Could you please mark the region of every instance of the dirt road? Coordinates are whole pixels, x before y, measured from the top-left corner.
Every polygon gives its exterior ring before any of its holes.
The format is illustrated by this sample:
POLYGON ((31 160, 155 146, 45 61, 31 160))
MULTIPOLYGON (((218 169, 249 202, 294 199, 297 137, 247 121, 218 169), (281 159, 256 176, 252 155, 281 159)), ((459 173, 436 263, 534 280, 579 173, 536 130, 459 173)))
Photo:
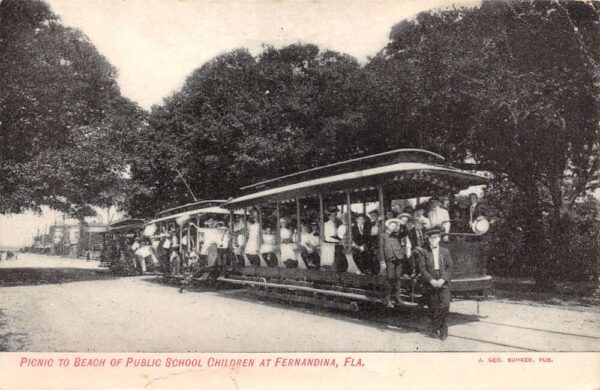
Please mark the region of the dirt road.
POLYGON ((5 287, 0 287, 0 350, 5 351, 178 352, 289 351, 588 351, 600 351, 600 312, 597 307, 575 308, 496 301, 481 302, 479 318, 476 303, 471 301, 452 302, 449 338, 444 342, 425 336, 426 319, 420 311, 391 312, 383 310, 356 313, 322 310, 261 300, 247 294, 246 290, 194 291, 178 292, 177 288, 163 284, 155 277, 112 278, 107 273, 99 273, 98 263, 42 256, 21 255, 18 261, 0 263, 0 279, 5 287), (7 273, 19 271, 30 282, 20 285, 6 282, 7 273), (39 269, 44 269, 44 279, 54 274, 55 278, 35 282, 39 269))

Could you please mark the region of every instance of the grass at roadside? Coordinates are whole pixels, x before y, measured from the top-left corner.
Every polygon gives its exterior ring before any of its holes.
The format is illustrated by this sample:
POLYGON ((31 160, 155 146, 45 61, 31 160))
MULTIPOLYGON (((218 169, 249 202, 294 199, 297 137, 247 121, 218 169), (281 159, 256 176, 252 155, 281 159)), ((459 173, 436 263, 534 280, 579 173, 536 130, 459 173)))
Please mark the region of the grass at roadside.
POLYGON ((84 281, 114 278, 107 269, 92 269, 70 268, 4 268, 0 270, 0 287, 50 284, 57 284, 80 281, 84 281))

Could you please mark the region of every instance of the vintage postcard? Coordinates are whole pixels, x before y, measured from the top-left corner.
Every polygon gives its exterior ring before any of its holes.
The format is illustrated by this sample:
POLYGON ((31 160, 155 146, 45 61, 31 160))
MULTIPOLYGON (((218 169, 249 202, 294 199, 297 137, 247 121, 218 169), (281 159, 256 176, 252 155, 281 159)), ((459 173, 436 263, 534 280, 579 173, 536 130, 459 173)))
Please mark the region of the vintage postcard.
POLYGON ((0 0, 0 389, 155 389, 178 388, 243 389, 481 389, 598 389, 600 383, 600 1, 304 0, 0 0))

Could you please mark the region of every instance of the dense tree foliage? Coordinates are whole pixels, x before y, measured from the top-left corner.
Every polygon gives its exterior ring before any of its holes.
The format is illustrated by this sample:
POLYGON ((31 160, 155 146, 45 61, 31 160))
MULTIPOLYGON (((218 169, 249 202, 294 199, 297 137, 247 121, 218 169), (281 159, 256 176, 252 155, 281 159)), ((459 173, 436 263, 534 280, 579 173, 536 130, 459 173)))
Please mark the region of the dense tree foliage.
POLYGON ((572 222, 570 215, 587 186, 599 173, 600 127, 600 5, 596 3, 532 1, 488 2, 478 8, 424 12, 411 21, 403 21, 392 29, 390 44, 367 66, 369 75, 375 85, 368 114, 368 124, 383 130, 382 136, 396 140, 395 145, 417 145, 438 151, 459 164, 468 157, 476 162, 476 168, 494 173, 495 182, 490 189, 490 200, 497 209, 500 225, 513 234, 500 242, 499 247, 507 247, 508 239, 520 244, 513 256, 531 267, 530 271, 546 282, 564 270, 556 265, 560 259, 556 243, 565 243, 563 238, 572 222))
POLYGON ((32 0, 5 0, 0 3, 0 189, 0 213, 15 213, 28 209, 39 210, 43 204, 79 216, 92 213, 91 205, 108 206, 122 197, 129 184, 123 173, 133 154, 125 148, 136 143, 127 141, 135 139, 144 115, 136 106, 122 97, 116 83, 116 71, 97 51, 80 31, 65 27, 44 3, 32 0))
POLYGON ((147 164, 135 167, 133 175, 152 190, 150 194, 133 197, 131 207, 141 215, 156 213, 157 206, 165 207, 193 200, 185 185, 184 178, 197 198, 228 197, 234 195, 240 187, 261 180, 336 161, 349 155, 361 153, 360 143, 354 141, 364 127, 362 115, 362 72, 356 60, 348 56, 329 51, 322 52, 314 45, 293 45, 280 49, 268 47, 256 58, 244 50, 236 50, 218 57, 198 69, 188 78, 182 90, 167 99, 164 106, 154 107, 150 120, 152 132, 147 164))

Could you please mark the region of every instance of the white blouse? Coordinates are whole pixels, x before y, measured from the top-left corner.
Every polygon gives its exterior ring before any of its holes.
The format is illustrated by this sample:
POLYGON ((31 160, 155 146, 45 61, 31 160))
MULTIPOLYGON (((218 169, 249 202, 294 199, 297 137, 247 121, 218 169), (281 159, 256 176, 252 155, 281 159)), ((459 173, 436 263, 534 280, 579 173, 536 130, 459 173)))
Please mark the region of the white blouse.
POLYGON ((272 234, 268 234, 264 233, 262 239, 262 244, 260 248, 260 253, 266 253, 273 252, 275 248, 275 236, 272 234))
POLYGON ((251 224, 249 223, 247 228, 248 230, 248 237, 247 242, 245 248, 245 253, 250 255, 254 255, 258 254, 259 229, 260 227, 259 223, 255 223, 251 224))
POLYGON ((335 238, 338 234, 336 224, 334 221, 327 221, 324 225, 324 238, 326 242, 339 242, 339 238, 335 238))

